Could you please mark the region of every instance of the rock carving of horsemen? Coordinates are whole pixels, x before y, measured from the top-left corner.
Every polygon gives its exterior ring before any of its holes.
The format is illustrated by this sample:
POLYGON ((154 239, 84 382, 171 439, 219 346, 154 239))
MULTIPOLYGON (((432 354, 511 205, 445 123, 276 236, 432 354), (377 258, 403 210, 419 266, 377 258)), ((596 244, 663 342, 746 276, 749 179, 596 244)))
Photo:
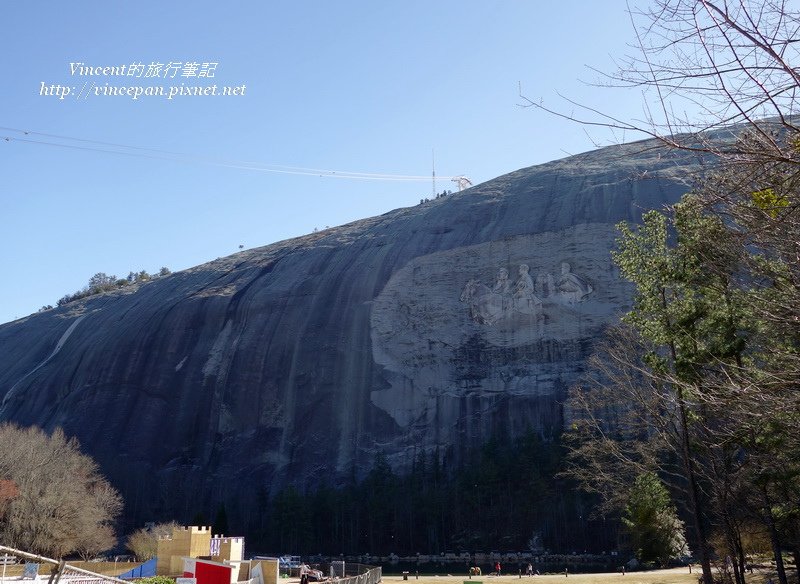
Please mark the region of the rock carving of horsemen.
POLYGON ((479 281, 471 278, 466 284, 460 298, 461 302, 468 303, 470 316, 476 322, 483 324, 493 324, 502 318, 504 313, 504 297, 500 294, 495 293, 479 281))
POLYGON ((508 272, 505 268, 501 268, 498 274, 497 281, 492 290, 477 280, 472 279, 467 282, 460 298, 462 302, 468 303, 471 318, 480 324, 493 324, 502 319, 515 314, 536 315, 541 313, 542 301, 533 292, 534 287, 532 279, 529 274, 529 267, 522 263, 519 267, 519 278, 513 288, 508 280, 508 272))
POLYGON ((574 304, 582 301, 595 289, 584 278, 572 272, 570 264, 566 262, 561 262, 561 275, 558 281, 557 286, 558 294, 569 304, 574 304))

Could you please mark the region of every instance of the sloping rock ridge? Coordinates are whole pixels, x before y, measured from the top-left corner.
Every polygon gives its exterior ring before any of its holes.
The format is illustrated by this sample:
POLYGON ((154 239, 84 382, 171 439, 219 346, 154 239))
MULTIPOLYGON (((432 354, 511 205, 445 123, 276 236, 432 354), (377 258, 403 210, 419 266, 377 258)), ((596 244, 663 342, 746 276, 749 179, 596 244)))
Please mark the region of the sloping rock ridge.
POLYGON ((451 196, 303 237, 232 255, 146 284, 90 298, 0 326, 0 419, 51 429, 59 425, 78 439, 126 498, 126 515, 132 523, 165 516, 186 517, 225 498, 234 522, 254 504, 288 483, 306 484, 364 473, 379 451, 399 470, 410 463, 414 449, 440 450, 455 459, 496 432, 516 434, 532 430, 549 439, 561 431, 565 391, 578 379, 597 336, 630 305, 631 289, 621 279, 609 256, 619 220, 639 221, 642 211, 674 202, 689 189, 684 180, 699 164, 689 154, 669 153, 647 142, 607 148, 514 172, 451 196))

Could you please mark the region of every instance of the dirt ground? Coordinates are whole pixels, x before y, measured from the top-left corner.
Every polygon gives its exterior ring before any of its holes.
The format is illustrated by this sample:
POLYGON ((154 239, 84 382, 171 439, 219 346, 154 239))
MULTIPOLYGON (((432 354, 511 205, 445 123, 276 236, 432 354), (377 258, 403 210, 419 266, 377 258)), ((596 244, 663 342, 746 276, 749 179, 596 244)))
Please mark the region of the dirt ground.
MULTIPOLYGON (((438 576, 420 575, 418 580, 411 573, 407 584, 476 584, 480 581, 484 584, 633 584, 698 584, 699 570, 693 567, 691 575, 687 567, 641 572, 629 572, 624 575, 617 573, 579 574, 570 574, 566 578, 564 574, 542 575, 531 577, 514 575, 490 576, 470 577, 459 575, 444 575, 438 576)), ((383 575, 383 582, 387 584, 404 584, 403 577, 394 575, 383 575)), ((751 576, 747 581, 755 583, 759 580, 751 576)))
MULTIPOLYGON (((698 584, 699 566, 695 566, 690 574, 689 569, 685 567, 663 570, 636 572, 629 572, 624 576, 618 573, 571 574, 567 578, 561 573, 519 578, 516 574, 497 577, 492 575, 474 576, 470 579, 467 575, 447 574, 435 575, 420 575, 417 580, 412 572, 409 576, 408 581, 404 581, 401 575, 384 574, 383 583, 390 584, 555 584, 698 584)), ((139 564, 136 563, 116 563, 74 562, 73 564, 89 570, 108 575, 119 574, 139 564)), ((756 570, 756 574, 747 574, 747 584, 764 584, 769 576, 774 577, 774 571, 756 570)), ((6 577, 13 578, 21 575, 22 566, 7 566, 6 577)), ((299 579, 285 579, 281 578, 278 584, 299 584, 299 579)))

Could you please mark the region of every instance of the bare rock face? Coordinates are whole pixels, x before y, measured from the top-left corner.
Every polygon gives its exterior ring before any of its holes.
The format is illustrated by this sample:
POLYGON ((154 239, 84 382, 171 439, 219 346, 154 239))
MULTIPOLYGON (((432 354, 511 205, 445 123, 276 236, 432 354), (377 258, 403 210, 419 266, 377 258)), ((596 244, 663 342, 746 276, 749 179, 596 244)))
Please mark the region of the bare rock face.
POLYGON ((609 255, 619 220, 637 221, 643 211, 676 201, 688 188, 681 180, 695 167, 689 156, 666 154, 645 143, 605 149, 505 175, 464 192, 322 232, 230 256, 132 288, 97 296, 0 326, 0 419, 50 428, 61 426, 78 440, 125 496, 127 517, 136 522, 160 516, 187 517, 224 499, 233 519, 283 485, 330 480, 367 470, 379 450, 399 469, 409 462, 414 448, 438 449, 454 457, 497 432, 519 433, 532 429, 547 438, 560 433, 565 392, 580 374, 595 339, 629 305, 631 289, 621 281, 609 255))

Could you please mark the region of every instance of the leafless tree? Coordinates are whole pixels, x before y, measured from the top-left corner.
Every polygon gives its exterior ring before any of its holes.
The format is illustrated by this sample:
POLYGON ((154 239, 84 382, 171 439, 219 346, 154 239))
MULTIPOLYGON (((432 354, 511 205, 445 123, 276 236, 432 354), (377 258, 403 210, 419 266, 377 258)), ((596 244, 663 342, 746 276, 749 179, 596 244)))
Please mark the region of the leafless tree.
MULTIPOLYGON (((571 431, 567 435, 569 450, 566 473, 580 482, 584 489, 598 493, 603 501, 601 512, 618 511, 623 507, 635 477, 655 470, 686 503, 695 516, 694 529, 702 529, 703 515, 702 508, 707 502, 706 494, 697 492, 698 461, 701 456, 694 448, 691 453, 686 450, 687 439, 693 443, 702 442, 706 431, 697 412, 697 401, 680 397, 689 393, 689 384, 673 375, 655 370, 646 362, 645 356, 657 349, 629 326, 619 326, 608 331, 605 340, 590 359, 589 372, 585 380, 571 391, 568 403, 571 431)), ((701 532, 697 544, 702 545, 705 537, 701 532)))
POLYGON ((628 8, 635 37, 630 55, 619 60, 615 72, 596 71, 600 77, 599 84, 610 87, 639 89, 642 94, 643 116, 638 118, 614 116, 590 104, 580 103, 563 96, 570 111, 529 98, 520 91, 523 106, 534 107, 588 126, 596 126, 655 138, 668 147, 700 151, 718 156, 797 161, 796 154, 762 124, 766 118, 795 135, 798 130, 795 119, 800 78, 799 16, 787 0, 655 0, 643 8, 628 8), (760 139, 757 144, 721 139, 734 124, 746 124, 760 139))
POLYGON ((0 443, 3 447, 0 457, 0 478, 8 484, 14 484, 15 491, 5 504, 4 512, 0 517, 0 537, 9 545, 34 552, 59 557, 74 551, 87 557, 112 547, 117 543, 112 526, 122 508, 122 499, 100 474, 96 463, 89 457, 81 453, 77 440, 67 438, 59 428, 49 435, 35 427, 23 428, 10 424, 1 424, 0 429, 0 443))
MULTIPOLYGON (((758 519, 771 539, 780 581, 785 584, 780 545, 788 541, 796 548, 798 526, 786 518, 798 517, 797 495, 799 478, 797 433, 790 430, 798 423, 800 368, 800 133, 797 115, 800 80, 800 12, 787 0, 654 0, 644 9, 628 9, 635 34, 631 55, 620 60, 614 72, 599 72, 602 85, 641 90, 644 114, 639 118, 614 116, 594 106, 567 99, 570 113, 521 95, 524 104, 584 124, 656 138, 657 147, 694 151, 706 157, 708 173, 693 177, 697 194, 709 213, 722 219, 730 236, 725 243, 715 240, 706 244, 709 249, 724 249, 739 262, 731 292, 747 316, 746 348, 733 362, 705 364, 701 389, 688 387, 683 395, 691 396, 692 419, 706 421, 695 428, 697 443, 703 443, 702 484, 712 490, 716 519, 725 526, 730 550, 740 557, 737 581, 744 581, 741 526, 758 519)), ((633 359, 628 359, 627 370, 643 377, 636 382, 651 395, 658 395, 656 380, 633 359)), ((640 429, 649 444, 662 431, 651 416, 640 429)), ((609 372, 611 360, 598 364, 603 375, 620 378, 621 367, 609 372)), ((625 452, 628 464, 644 462, 647 452, 625 452)), ((602 415, 594 425, 594 435, 602 437, 602 415)), ((660 380, 678 388, 682 379, 660 380)), ((623 401, 621 412, 631 407, 623 401)))
POLYGON ((143 561, 156 557, 157 551, 157 542, 160 537, 170 536, 175 528, 179 527, 178 522, 172 522, 160 523, 147 528, 142 528, 135 531, 128 536, 126 543, 126 547, 135 555, 138 560, 143 561))

